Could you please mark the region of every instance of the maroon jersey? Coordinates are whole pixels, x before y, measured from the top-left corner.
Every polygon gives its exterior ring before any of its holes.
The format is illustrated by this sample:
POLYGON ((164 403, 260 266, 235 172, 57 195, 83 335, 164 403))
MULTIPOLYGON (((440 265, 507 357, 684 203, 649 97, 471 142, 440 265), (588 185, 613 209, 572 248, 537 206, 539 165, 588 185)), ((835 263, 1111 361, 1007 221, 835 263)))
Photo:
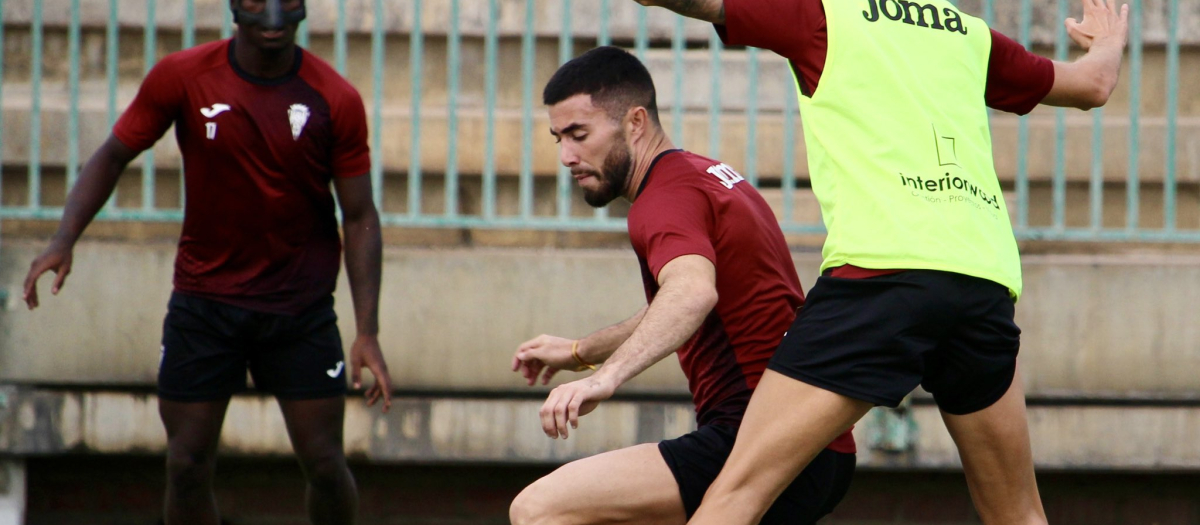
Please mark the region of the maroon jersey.
MULTIPOLYGON (((825 63, 828 41, 826 20, 822 0, 725 0, 725 26, 716 26, 719 35, 727 44, 752 46, 770 50, 788 59, 806 96, 811 96, 817 88, 825 63)), ((1054 71, 1052 62, 1031 52, 1007 37, 993 30, 985 97, 988 106, 1000 110, 1025 115, 1042 101, 1053 85, 1054 71)))
MULTIPOLYGON (((662 153, 651 165, 627 217, 632 245, 639 258, 648 301, 652 302, 658 290, 657 275, 664 265, 680 256, 694 254, 707 258, 715 265, 718 302, 696 333, 676 351, 692 395, 699 425, 739 425, 754 388, 804 301, 801 286, 788 248, 773 212, 758 192, 731 168, 719 162, 680 149, 662 153)), ((853 439, 847 431, 829 446, 838 452, 855 452, 853 439)))
POLYGON ((152 146, 173 123, 184 162, 186 197, 183 227, 175 264, 175 290, 263 312, 294 314, 335 290, 341 247, 330 184, 333 177, 355 177, 369 172, 366 120, 361 98, 353 87, 318 57, 297 48, 294 69, 280 79, 257 79, 239 68, 233 60, 233 41, 224 39, 167 56, 149 72, 131 106, 124 112, 113 131, 115 138, 138 152, 152 146))

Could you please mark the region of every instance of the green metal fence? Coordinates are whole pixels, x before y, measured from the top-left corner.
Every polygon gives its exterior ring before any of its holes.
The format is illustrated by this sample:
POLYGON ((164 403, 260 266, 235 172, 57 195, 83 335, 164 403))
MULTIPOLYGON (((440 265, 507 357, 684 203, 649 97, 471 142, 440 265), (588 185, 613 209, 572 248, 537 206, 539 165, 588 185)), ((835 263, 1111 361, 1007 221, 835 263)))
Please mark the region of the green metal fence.
MULTIPOLYGON (((754 49, 725 49, 711 28, 698 32, 696 23, 661 11, 629 7, 631 0, 403 0, 367 0, 352 7, 362 13, 348 13, 347 2, 327 2, 335 16, 318 29, 302 25, 300 43, 333 42, 317 51, 344 73, 351 62, 370 70, 357 76, 369 112, 373 166, 370 174, 385 225, 399 226, 618 231, 624 228, 624 218, 607 210, 584 210, 567 171, 538 172, 535 141, 548 140, 537 121, 544 112, 539 102, 538 55, 545 57, 547 41, 557 45, 558 64, 591 45, 617 43, 655 64, 659 89, 673 95, 661 103, 667 128, 676 143, 735 164, 751 183, 772 194, 786 232, 821 233, 824 229, 812 213, 806 170, 798 158, 797 108, 792 95, 769 100, 763 93, 792 93, 792 80, 785 68, 767 69, 779 59, 754 49), (460 138, 465 116, 464 77, 482 69, 482 141, 463 144, 460 138), (407 46, 408 92, 389 91, 388 56, 400 42, 407 46), (445 144, 445 159, 432 169, 422 153, 430 142, 445 144), (686 139, 685 122, 707 122, 707 140, 686 139), (355 36, 370 39, 368 58, 348 57, 355 36), (439 103, 429 104, 430 70, 445 69, 438 77, 439 103), (407 142, 407 159, 390 162, 385 147, 407 142), (465 150, 483 151, 480 166, 467 169, 462 160, 465 150), (405 136, 387 136, 397 113, 407 119, 405 136), (518 103, 502 104, 497 93, 519 85, 518 103), (496 155, 517 149, 519 160, 501 168, 496 155), (687 94, 703 87, 708 100, 688 106, 687 94), (502 29, 502 6, 509 19, 520 17, 519 30, 502 29), (731 100, 729 85, 736 80, 748 86, 737 100, 731 100), (429 119, 445 120, 445 136, 433 136, 429 119), (743 158, 724 158, 719 152, 736 142, 743 158), (482 51, 473 61, 463 58, 467 40, 482 51), (502 132, 502 120, 519 121, 520 134, 502 132), (464 34, 464 25, 483 19, 481 34, 464 34), (771 121, 780 129, 775 143, 763 142, 771 121), (431 43, 444 50, 445 62, 432 63, 431 43), (446 15, 436 30, 426 27, 432 15, 425 11, 446 15), (556 13, 552 31, 545 30, 548 5, 556 13), (505 62, 500 55, 505 44, 519 50, 505 62), (709 71, 701 82, 692 70, 700 63, 709 71), (500 209, 506 195, 516 200, 508 213, 500 209), (633 11, 635 20, 614 20, 614 14, 633 11), (745 125, 732 131, 723 124, 732 118, 745 125), (732 63, 746 73, 740 80, 729 72, 732 63), (444 195, 439 201, 427 198, 433 187, 444 195), (403 195, 402 206, 385 198, 392 194, 403 195), (778 169, 761 168, 769 159, 778 169)), ((1087 162, 1068 162, 1069 145, 1081 129, 1067 109, 1015 120, 997 113, 993 122, 1015 124, 1015 151, 997 153, 1016 158, 1011 173, 1002 173, 1019 239, 1200 242, 1200 225, 1190 209, 1180 214, 1181 199, 1194 204, 1198 180, 1178 178, 1180 71, 1180 0, 1165 0, 1166 34, 1153 48, 1163 56, 1164 92, 1144 93, 1143 0, 1130 0, 1133 14, 1127 72, 1123 78, 1128 110, 1094 111, 1083 134, 1091 144, 1087 162), (1127 124, 1128 162, 1124 180, 1114 180, 1104 154, 1113 142, 1104 129, 1127 124), (1036 147, 1032 120, 1052 130, 1052 166, 1047 177, 1033 177, 1031 148, 1036 147), (1149 144, 1143 135, 1142 109, 1147 97, 1163 99, 1162 139, 1149 144), (1141 171, 1151 161, 1161 167, 1161 175, 1146 181, 1141 171), (1146 188, 1162 195, 1161 206, 1147 206, 1146 188), (1124 219, 1113 222, 1114 201, 1124 209, 1124 219), (1117 191, 1123 198, 1105 199, 1117 191)), ((43 182, 49 165, 63 168, 67 188, 77 179, 81 153, 81 0, 71 0, 66 32, 69 62, 66 79, 67 109, 65 158, 42 159, 43 93, 45 89, 45 1, 0 0, 6 27, 0 26, 0 62, 7 83, 28 92, 28 104, 0 87, 0 157, 5 154, 4 140, 23 130, 6 125, 6 117, 19 110, 26 117, 28 140, 21 159, 0 158, 0 219, 54 219, 61 215, 61 206, 51 205, 43 182), (28 29, 28 79, 8 81, 12 59, 3 48, 15 30, 28 29), (5 181, 19 180, 26 190, 24 198, 3 193, 5 181), (29 11, 27 28, 23 21, 8 23, 14 3, 29 11)), ((227 37, 233 30, 228 10, 223 10, 218 27, 197 28, 196 0, 145 1, 141 36, 144 71, 162 54, 161 30, 188 48, 204 38, 227 37), (159 22, 161 6, 180 7, 182 24, 167 27, 159 22)), ((119 205, 116 196, 101 213, 98 220, 179 221, 181 208, 157 203, 160 162, 150 150, 140 159, 140 203, 119 205)), ((119 114, 121 46, 121 10, 130 1, 88 0, 108 6, 102 41, 105 90, 88 90, 90 99, 102 98, 109 127, 119 114)), ((1032 45, 1035 9, 1062 18, 1078 8, 1074 0, 1020 0, 1018 42, 1032 45)), ((1068 59, 1069 40, 1060 22, 1047 53, 1058 59, 1068 59)), ((991 23, 996 16, 996 0, 962 1, 991 23)))

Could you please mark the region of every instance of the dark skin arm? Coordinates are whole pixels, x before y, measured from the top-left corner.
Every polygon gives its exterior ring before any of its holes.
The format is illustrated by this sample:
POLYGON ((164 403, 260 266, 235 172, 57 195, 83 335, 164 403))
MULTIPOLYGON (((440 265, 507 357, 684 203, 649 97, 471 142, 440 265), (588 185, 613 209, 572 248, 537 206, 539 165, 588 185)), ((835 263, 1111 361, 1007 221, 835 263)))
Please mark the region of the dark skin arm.
POLYGON ((649 7, 662 7, 684 16, 716 24, 724 24, 725 20, 724 0, 634 0, 639 4, 649 7))
POLYGON ((50 292, 57 295, 71 269, 73 247, 88 225, 110 197, 121 174, 129 163, 140 153, 127 147, 111 134, 82 168, 79 179, 69 193, 61 222, 49 245, 32 263, 24 284, 24 299, 29 309, 35 309, 39 304, 37 285, 38 278, 47 271, 54 271, 56 276, 50 292))
POLYGON ((382 245, 379 216, 373 201, 371 179, 367 175, 347 178, 334 178, 338 202, 343 214, 343 228, 345 248, 345 261, 355 311, 357 334, 350 351, 350 365, 351 377, 354 388, 361 388, 361 368, 367 367, 375 378, 375 383, 365 393, 368 406, 373 405, 382 397, 384 413, 389 410, 391 402, 391 380, 378 340, 378 303, 381 278, 381 259, 382 245))

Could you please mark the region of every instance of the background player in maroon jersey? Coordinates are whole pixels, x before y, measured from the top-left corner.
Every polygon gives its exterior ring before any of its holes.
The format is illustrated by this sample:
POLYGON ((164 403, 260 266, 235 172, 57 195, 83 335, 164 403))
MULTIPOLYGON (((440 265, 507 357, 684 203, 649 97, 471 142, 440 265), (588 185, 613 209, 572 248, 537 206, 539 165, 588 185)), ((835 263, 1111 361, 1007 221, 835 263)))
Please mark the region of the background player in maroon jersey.
POLYGON ((70 194, 59 229, 44 252, 32 264, 25 285, 25 300, 31 309, 38 305, 37 278, 48 270, 57 273, 51 291, 57 295, 71 269, 73 245, 112 192, 121 172, 136 155, 154 144, 174 124, 185 167, 185 217, 175 265, 174 289, 165 319, 159 381, 159 409, 168 437, 165 522, 214 525, 220 521, 211 486, 218 440, 230 395, 244 389, 247 364, 257 388, 277 396, 293 445, 308 481, 307 504, 313 524, 352 524, 358 506, 355 484, 343 454, 342 433, 347 368, 357 389, 362 366, 369 368, 376 381, 366 392, 368 405, 382 399, 385 412, 390 404, 390 378, 377 341, 377 308, 381 269, 381 236, 370 181, 365 112, 359 94, 327 64, 296 46, 293 36, 305 13, 303 0, 233 0, 230 5, 239 28, 235 37, 168 55, 148 74, 138 94, 109 137, 87 163, 70 194), (340 245, 331 180, 344 216, 345 256, 357 323, 357 335, 345 364, 332 298, 340 263, 340 245))
MULTIPOLYGON (((562 66, 545 87, 543 100, 549 107, 551 132, 560 144, 560 161, 570 168, 591 206, 603 206, 620 196, 632 202, 627 227, 641 266, 648 305, 629 319, 576 341, 544 335, 520 345, 511 364, 532 385, 540 379, 545 383, 559 370, 582 371, 603 364, 593 376, 554 388, 539 413, 547 436, 566 438, 577 422, 624 383, 669 354, 677 354, 693 395, 699 429, 679 438, 617 450, 570 463, 526 488, 511 505, 512 523, 646 523, 683 524, 693 512, 730 451, 751 393, 803 299, 794 264, 773 212, 755 189, 728 165, 674 148, 659 124, 653 82, 639 60, 617 48, 603 47, 588 52, 562 66)), ((854 440, 848 432, 832 440, 772 508, 765 523, 810 523, 829 512, 843 496, 854 469, 854 440)))

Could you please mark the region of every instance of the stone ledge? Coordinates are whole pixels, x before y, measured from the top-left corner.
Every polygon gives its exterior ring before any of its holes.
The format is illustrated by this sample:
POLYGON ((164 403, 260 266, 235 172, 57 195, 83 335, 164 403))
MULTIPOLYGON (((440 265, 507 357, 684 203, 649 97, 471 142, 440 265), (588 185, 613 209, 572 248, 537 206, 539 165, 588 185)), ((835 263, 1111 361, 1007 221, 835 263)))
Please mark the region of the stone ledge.
MULTIPOLYGON (((550 440, 541 431, 538 411, 542 400, 411 397, 396 398, 389 414, 365 406, 361 398, 350 397, 346 405, 345 440, 348 456, 376 462, 557 464, 609 450, 676 437, 693 429, 694 412, 688 402, 613 400, 583 418, 569 440, 550 440)), ((1193 447, 1193 437, 1200 432, 1200 406, 1115 407, 1049 406, 1037 404, 1028 409, 1036 465, 1041 469, 1129 471, 1200 471, 1200 452, 1193 447)), ((69 391, 8 386, 0 387, 0 454, 24 456, 64 454, 163 454, 166 445, 154 395, 96 391, 69 391)), ((890 410, 876 409, 855 426, 859 468, 897 470, 962 468, 957 452, 935 406, 918 404, 911 409, 913 426, 902 430, 887 426, 890 410), (884 435, 892 438, 887 446, 879 437, 884 435)), ((292 452, 283 420, 272 397, 247 395, 235 397, 230 405, 221 439, 223 456, 288 456, 292 452)))

